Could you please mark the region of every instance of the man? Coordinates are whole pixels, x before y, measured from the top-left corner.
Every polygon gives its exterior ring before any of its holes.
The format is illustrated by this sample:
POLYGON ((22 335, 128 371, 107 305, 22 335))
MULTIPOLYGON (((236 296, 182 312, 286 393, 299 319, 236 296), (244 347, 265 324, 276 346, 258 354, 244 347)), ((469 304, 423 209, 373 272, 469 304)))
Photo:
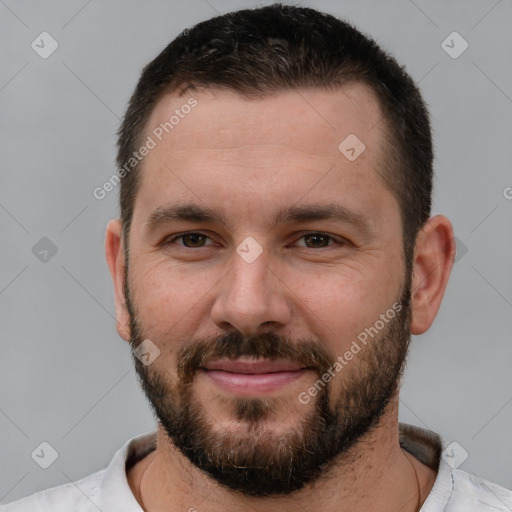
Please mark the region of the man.
POLYGON ((107 469, 78 482, 39 493, 6 507, 6 511, 65 510, 138 511, 315 510, 330 511, 511 511, 512 492, 451 467, 440 458, 441 444, 438 434, 398 422, 398 392, 411 334, 421 334, 431 326, 441 303, 456 252, 450 220, 440 214, 430 218, 433 153, 428 114, 418 89, 397 62, 350 25, 311 9, 276 5, 219 16, 182 33, 142 73, 120 130, 118 160, 121 183, 121 218, 108 223, 105 252, 114 283, 118 333, 131 345, 138 376, 158 419, 158 432, 130 440, 116 455, 107 469))

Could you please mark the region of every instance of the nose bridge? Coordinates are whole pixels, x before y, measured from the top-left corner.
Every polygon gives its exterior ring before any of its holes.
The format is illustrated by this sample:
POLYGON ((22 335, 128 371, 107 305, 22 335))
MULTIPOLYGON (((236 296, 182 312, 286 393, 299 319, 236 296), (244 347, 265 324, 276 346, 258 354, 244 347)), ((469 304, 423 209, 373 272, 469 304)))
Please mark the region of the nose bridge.
POLYGON ((289 318, 289 311, 285 296, 279 285, 279 281, 270 269, 270 261, 268 252, 257 248, 253 241, 247 239, 238 246, 230 263, 231 269, 223 281, 212 310, 212 319, 217 325, 225 327, 229 324, 246 335, 257 333, 262 324, 274 323, 285 324, 289 318))
POLYGON ((232 266, 232 270, 229 274, 226 299, 233 302, 242 308, 248 311, 253 310, 261 310, 268 301, 266 300, 271 290, 269 288, 269 276, 270 270, 268 267, 269 261, 268 254, 264 254, 263 250, 258 256, 250 252, 255 250, 251 243, 243 242, 237 249, 237 254, 233 256, 232 266))

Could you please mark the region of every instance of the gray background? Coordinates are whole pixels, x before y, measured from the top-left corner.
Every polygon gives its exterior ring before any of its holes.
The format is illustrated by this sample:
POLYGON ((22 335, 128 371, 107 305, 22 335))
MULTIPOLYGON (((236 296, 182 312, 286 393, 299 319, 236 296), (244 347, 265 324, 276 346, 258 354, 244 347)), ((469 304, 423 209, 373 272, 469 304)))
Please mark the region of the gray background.
MULTIPOLYGON (((85 1, 49 2, 0 0, 1 75, 0 80, 1 163, 0 214, 2 246, 0 272, 1 349, 0 360, 0 502, 4 503, 49 486, 80 478, 107 465, 114 452, 130 437, 153 428, 153 418, 135 379, 127 345, 115 332, 112 286, 102 250, 106 222, 117 215, 117 189, 100 202, 91 193, 115 172, 114 159, 115 132, 142 67, 183 29, 211 16, 244 7, 256 7, 263 2, 225 0, 157 1, 85 1), (30 454, 44 440, 57 450, 59 458, 46 471, 35 464, 30 454), (56 52, 44 60, 31 49, 31 42, 45 30, 60 44, 56 52), (57 246, 57 253, 42 263, 31 249, 44 236, 57 246)), ((510 68, 512 1, 403 1, 312 1, 303 3, 348 19, 393 53, 419 83, 431 110, 437 154, 434 213, 444 212, 453 222, 459 242, 459 253, 438 319, 427 334, 415 337, 401 396, 400 420, 437 430, 447 442, 456 441, 469 453, 461 468, 511 488, 512 364, 511 324, 512 302, 512 201, 505 197, 512 186, 512 73, 510 68), (457 60, 450 57, 440 44, 453 31, 459 32, 470 46, 457 60)))

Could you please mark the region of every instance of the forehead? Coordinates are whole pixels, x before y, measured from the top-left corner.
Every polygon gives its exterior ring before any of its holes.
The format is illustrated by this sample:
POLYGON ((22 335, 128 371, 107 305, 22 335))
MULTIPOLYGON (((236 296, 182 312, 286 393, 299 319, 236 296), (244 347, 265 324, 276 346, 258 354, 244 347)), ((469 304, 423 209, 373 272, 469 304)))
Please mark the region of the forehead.
POLYGON ((352 133, 369 144, 379 129, 374 130, 382 120, 382 113, 375 95, 368 86, 360 83, 350 83, 335 90, 317 88, 285 90, 251 100, 233 91, 219 88, 206 89, 201 92, 194 91, 181 96, 176 93, 166 94, 155 106, 145 128, 146 136, 171 120, 172 128, 162 134, 165 144, 172 145, 177 150, 193 149, 197 147, 211 147, 213 139, 218 148, 254 144, 282 143, 307 150, 311 153, 324 152, 327 146, 335 149, 346 136, 352 133), (197 102, 196 106, 188 108, 189 102, 197 102), (325 144, 318 145, 320 139, 325 144))
POLYGON ((255 99, 249 99, 232 91, 216 88, 179 96, 175 93, 165 95, 156 105, 146 125, 142 140, 153 139, 154 146, 141 164, 141 182, 136 203, 145 212, 188 195, 217 209, 232 203, 233 194, 246 197, 246 207, 250 208, 251 199, 263 209, 272 202, 293 202, 307 195, 312 199, 324 199, 326 194, 344 196, 345 206, 354 206, 365 199, 361 195, 389 194, 377 172, 382 163, 383 132, 384 122, 378 102, 369 88, 359 83, 353 83, 336 90, 306 89, 283 91, 255 99))

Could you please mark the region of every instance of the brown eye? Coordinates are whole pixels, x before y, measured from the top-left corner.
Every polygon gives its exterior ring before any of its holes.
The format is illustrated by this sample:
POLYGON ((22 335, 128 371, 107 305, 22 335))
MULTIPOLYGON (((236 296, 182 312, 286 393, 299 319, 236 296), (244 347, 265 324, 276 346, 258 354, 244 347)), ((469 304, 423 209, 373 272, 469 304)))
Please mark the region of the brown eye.
POLYGON ((182 238, 184 246, 192 248, 197 247, 202 247, 208 237, 205 235, 198 233, 188 233, 177 238, 182 238))
POLYGON ((174 236, 166 240, 163 244, 164 247, 178 246, 178 248, 199 248, 206 247, 213 244, 211 243, 207 243, 208 241, 212 242, 210 238, 206 235, 198 232, 190 232, 174 236))
POLYGON ((308 235, 304 237, 306 242, 307 247, 311 245, 308 244, 312 244, 312 246, 316 248, 320 246, 320 247, 324 247, 328 245, 329 237, 328 236, 315 234, 316 235, 308 235))
POLYGON ((324 234, 318 233, 310 234, 302 236, 305 242, 305 246, 309 248, 323 248, 331 245, 328 241, 332 241, 332 237, 324 234))

